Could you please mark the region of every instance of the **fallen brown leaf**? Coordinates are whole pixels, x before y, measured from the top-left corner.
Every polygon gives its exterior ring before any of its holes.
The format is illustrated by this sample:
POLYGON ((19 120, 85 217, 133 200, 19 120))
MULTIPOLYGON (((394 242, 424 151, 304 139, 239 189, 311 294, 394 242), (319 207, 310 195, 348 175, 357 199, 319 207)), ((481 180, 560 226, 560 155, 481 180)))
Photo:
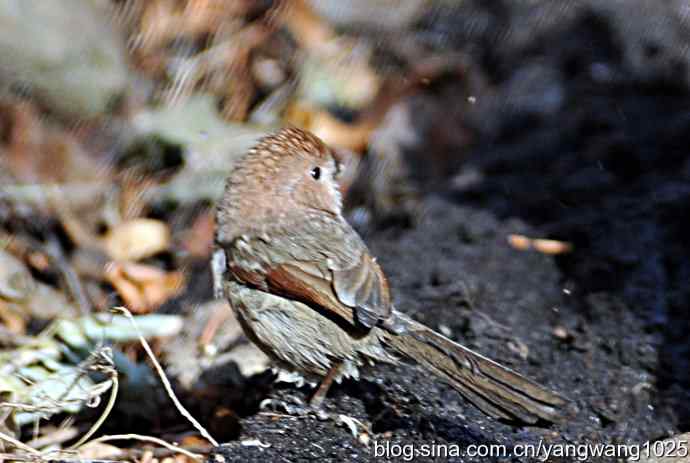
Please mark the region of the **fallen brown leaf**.
POLYGON ((0 300, 0 324, 4 326, 11 334, 22 334, 26 333, 26 327, 27 321, 22 314, 13 309, 16 305, 4 302, 5 301, 0 300))
POLYGON ((106 279, 116 290, 127 306, 135 313, 146 313, 155 309, 172 297, 180 293, 183 287, 185 279, 181 271, 166 272, 153 266, 128 262, 111 262, 106 266, 105 275, 106 279))
POLYGON ((361 123, 349 124, 339 120, 325 110, 319 109, 307 104, 296 103, 290 106, 286 113, 286 121, 310 131, 322 139, 330 146, 347 149, 361 153, 367 146, 369 137, 375 128, 372 121, 366 120, 361 123))
POLYGON ((283 19, 286 27, 301 47, 308 49, 318 49, 335 37, 335 33, 331 27, 326 23, 314 12, 306 1, 302 0, 295 0, 288 3, 283 15, 283 19))
POLYGON ((108 444, 96 442, 92 443, 88 443, 79 448, 78 454, 81 459, 92 460, 102 460, 113 459, 124 454, 123 450, 115 446, 108 444))
POLYGON ((572 244, 567 242, 549 239, 533 239, 522 235, 512 234, 508 236, 508 243, 514 248, 521 251, 534 250, 545 254, 556 255, 571 252, 573 248, 572 244))
POLYGON ((150 256, 168 249, 171 243, 171 234, 166 223, 152 219, 140 218, 121 223, 110 229, 104 239, 105 248, 110 257, 115 260, 128 261, 135 261, 150 256))

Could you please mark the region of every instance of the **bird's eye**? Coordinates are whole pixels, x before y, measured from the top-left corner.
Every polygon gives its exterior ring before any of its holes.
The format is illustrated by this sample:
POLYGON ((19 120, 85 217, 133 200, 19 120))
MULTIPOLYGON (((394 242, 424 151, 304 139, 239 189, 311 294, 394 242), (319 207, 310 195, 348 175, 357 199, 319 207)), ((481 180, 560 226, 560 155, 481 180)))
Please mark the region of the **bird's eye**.
POLYGON ((319 180, 319 179, 321 175, 321 170, 318 166, 311 169, 310 174, 315 180, 319 180))

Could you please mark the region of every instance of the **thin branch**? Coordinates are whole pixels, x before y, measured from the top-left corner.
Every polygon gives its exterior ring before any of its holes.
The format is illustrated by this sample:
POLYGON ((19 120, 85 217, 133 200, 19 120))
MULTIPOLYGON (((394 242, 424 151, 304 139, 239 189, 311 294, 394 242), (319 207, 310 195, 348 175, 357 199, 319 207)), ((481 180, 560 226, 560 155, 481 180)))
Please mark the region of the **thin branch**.
POLYGON ((4 440, 4 441, 8 442, 17 448, 25 451, 26 452, 36 456, 40 456, 41 454, 39 451, 25 444, 11 436, 0 431, 0 440, 4 440))
POLYGON ((89 315, 92 311, 91 303, 84 289, 79 277, 65 257, 63 252, 55 236, 51 236, 48 243, 43 249, 46 254, 53 262, 62 276, 63 281, 68 293, 72 296, 73 301, 78 305, 81 315, 89 315))
POLYGON ((219 446, 218 442, 213 438, 210 434, 186 409, 177 398, 173 391, 171 384, 151 349, 148 343, 141 334, 137 324, 130 311, 123 307, 116 307, 111 310, 124 314, 131 322, 138 336, 141 343, 152 362, 164 386, 166 391, 178 410, 194 427, 205 438, 215 447, 219 446))
POLYGON ((136 434, 124 434, 120 435, 108 435, 100 437, 89 442, 88 444, 106 442, 116 440, 136 440, 155 443, 175 452, 183 454, 195 460, 199 461, 203 460, 203 455, 194 453, 181 447, 175 445, 158 438, 136 434))
POLYGON ((112 385, 109 400, 102 414, 99 418, 83 436, 74 444, 69 447, 69 449, 77 449, 83 445, 102 425, 109 415, 114 406, 119 388, 119 382, 116 374, 111 377, 112 385))

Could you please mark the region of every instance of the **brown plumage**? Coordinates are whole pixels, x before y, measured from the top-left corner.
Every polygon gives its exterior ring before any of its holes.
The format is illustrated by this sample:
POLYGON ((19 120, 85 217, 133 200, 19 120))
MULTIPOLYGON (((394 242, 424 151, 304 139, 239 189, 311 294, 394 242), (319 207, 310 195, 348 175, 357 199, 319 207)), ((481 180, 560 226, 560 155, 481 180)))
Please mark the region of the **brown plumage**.
POLYGON ((385 276, 362 240, 341 215, 341 200, 336 178, 340 169, 329 148, 315 136, 295 128, 286 128, 261 140, 240 162, 228 179, 225 192, 217 208, 217 245, 222 259, 223 289, 249 338, 281 366, 307 374, 326 378, 312 400, 319 404, 332 380, 344 376, 358 377, 360 367, 377 362, 396 363, 402 358, 413 361, 449 384, 490 417, 534 423, 539 419, 555 421, 560 418, 565 399, 516 373, 454 342, 395 310, 385 276))

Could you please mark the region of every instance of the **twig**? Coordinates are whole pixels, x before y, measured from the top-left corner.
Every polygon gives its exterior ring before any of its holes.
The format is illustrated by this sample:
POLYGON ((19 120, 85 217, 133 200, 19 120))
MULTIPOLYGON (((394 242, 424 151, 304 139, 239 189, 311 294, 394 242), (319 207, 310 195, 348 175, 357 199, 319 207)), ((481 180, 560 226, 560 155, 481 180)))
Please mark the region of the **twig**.
POLYGON ((21 455, 2 453, 0 453, 0 462, 4 462, 5 460, 12 461, 34 461, 38 458, 34 456, 21 455))
MULTIPOLYGON (((77 449, 89 439, 102 425, 109 415, 114 406, 119 388, 119 384, 117 372, 113 367, 105 368, 101 367, 100 369, 109 374, 112 384, 110 397, 103 412, 99 418, 83 436, 74 444, 69 447, 69 449, 77 449)), ((113 359, 106 357, 111 363, 113 359)), ((102 351, 101 355, 105 357, 105 355, 102 351)), ((96 365, 94 369, 98 369, 98 365, 96 365)))
POLYGON ((101 426, 105 421, 114 407, 119 387, 119 382, 117 376, 111 377, 112 384, 111 393, 108 402, 104 411, 97 421, 93 424, 86 434, 80 438, 77 442, 69 447, 69 449, 77 449, 85 443, 101 426))
POLYGON ((89 442, 89 444, 98 443, 116 440, 136 440, 155 443, 175 452, 183 454, 195 460, 200 461, 204 458, 202 455, 191 452, 183 448, 167 442, 158 438, 136 434, 123 434, 119 435, 108 435, 100 437, 89 442))
POLYGON ((82 315, 89 315, 92 311, 91 303, 87 296, 80 279, 67 260, 55 236, 51 236, 48 243, 43 249, 56 266, 61 275, 67 290, 77 304, 82 315))
POLYGON ((14 333, 5 327, 0 324, 0 345, 22 346, 29 345, 35 343, 35 338, 32 337, 14 333))
POLYGON ((39 456, 41 453, 37 450, 6 434, 0 431, 0 440, 3 440, 24 451, 33 455, 39 456))
MULTIPOLYGON (((264 416, 276 418, 284 418, 288 419, 295 420, 302 418, 302 416, 297 416, 278 413, 270 412, 263 412, 263 411, 258 413, 259 415, 264 416)), ((306 415, 305 418, 307 418, 306 415)))
POLYGON ((77 437, 78 431, 75 427, 68 427, 55 430, 49 434, 45 434, 26 443, 30 447, 38 449, 52 445, 61 444, 74 438, 77 437))
POLYGON ((123 307, 116 307, 111 310, 124 314, 132 324, 139 338, 140 342, 153 364, 170 398, 178 410, 200 433, 204 437, 215 447, 219 447, 218 443, 210 434, 186 409, 177 398, 173 391, 171 384, 151 349, 148 343, 141 334, 137 324, 130 311, 123 307))
POLYGON ((0 232, 0 248, 6 247, 12 252, 26 259, 30 258, 32 253, 37 253, 40 257, 55 265, 67 292, 77 304, 82 315, 86 315, 91 313, 91 304, 81 282, 79 277, 65 257, 64 253, 55 235, 50 236, 46 244, 44 244, 33 238, 28 237, 24 237, 20 240, 6 233, 0 232))
POLYGON ((90 182, 78 183, 52 183, 25 185, 16 184, 3 186, 3 188, 0 192, 0 199, 6 199, 21 202, 27 202, 37 205, 42 205, 46 203, 51 196, 62 195, 68 203, 81 205, 92 203, 94 198, 108 191, 111 187, 98 182, 90 182))
POLYGON ((512 330, 507 326, 495 320, 487 314, 479 310, 475 310, 474 313, 476 313, 481 317, 490 325, 499 329, 504 332, 511 332, 512 330))

